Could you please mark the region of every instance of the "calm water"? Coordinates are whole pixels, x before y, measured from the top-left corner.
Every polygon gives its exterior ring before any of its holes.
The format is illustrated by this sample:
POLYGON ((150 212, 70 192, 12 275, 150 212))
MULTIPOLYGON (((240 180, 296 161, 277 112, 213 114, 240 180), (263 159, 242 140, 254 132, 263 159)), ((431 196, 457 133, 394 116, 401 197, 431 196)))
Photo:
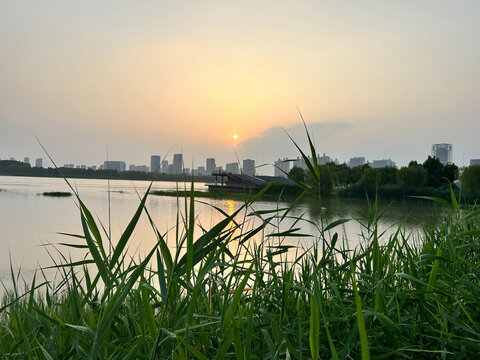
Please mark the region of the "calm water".
MULTIPOLYGON (((15 270, 21 267, 23 276, 28 279, 37 267, 50 265, 62 255, 78 260, 83 256, 83 252, 64 248, 58 243, 65 242, 82 242, 56 233, 60 232, 81 234, 80 216, 74 197, 60 198, 42 196, 42 192, 55 191, 70 191, 63 179, 51 178, 9 177, 0 176, 0 240, 1 244, 0 261, 0 280, 9 282, 10 257, 15 270)), ((119 238, 138 206, 140 200, 137 194, 143 195, 150 182, 146 181, 110 180, 111 230, 113 242, 119 238)), ((382 219, 380 224, 382 229, 389 231, 398 224, 403 224, 411 231, 418 231, 424 226, 441 218, 441 210, 436 210, 433 204, 415 201, 395 202, 382 219)), ((342 200, 321 203, 310 201, 299 204, 290 214, 294 216, 301 216, 318 224, 322 222, 330 222, 340 218, 358 218, 358 212, 365 212, 367 208, 366 200, 342 200), (326 208, 326 213, 322 216, 322 207, 326 208)), ((147 202, 147 207, 158 229, 167 235, 170 246, 174 246, 175 233, 174 226, 176 222, 177 213, 183 214, 185 207, 184 200, 165 196, 150 196, 147 202)), ((106 180, 76 179, 70 181, 78 191, 83 201, 94 215, 108 228, 108 186, 106 180)), ((230 214, 241 206, 241 202, 234 200, 218 200, 203 198, 196 205, 197 224, 208 229, 222 218, 212 205, 230 214)), ((157 241, 146 216, 142 216, 130 245, 129 252, 131 256, 141 256, 149 251, 157 241)), ((347 239, 351 247, 358 243, 361 227, 358 222, 352 221, 337 230, 347 239)), ((287 207, 289 203, 257 202, 252 210, 263 210, 287 207)), ((316 240, 314 236, 306 238, 288 238, 287 244, 310 246, 316 240)), ((152 190, 173 190, 178 185, 173 182, 154 182, 152 190)), ((306 221, 299 223, 302 233, 318 235, 317 228, 306 221)), ((262 223, 258 218, 249 217, 248 227, 262 223)), ((288 219, 280 225, 281 230, 286 230, 294 221, 288 219)), ((196 190, 206 190, 204 183, 195 183, 196 190)), ((189 184, 179 183, 180 188, 189 188, 189 184)), ((196 231, 200 235, 200 227, 196 231)), ((273 232, 273 227, 267 231, 273 232)))

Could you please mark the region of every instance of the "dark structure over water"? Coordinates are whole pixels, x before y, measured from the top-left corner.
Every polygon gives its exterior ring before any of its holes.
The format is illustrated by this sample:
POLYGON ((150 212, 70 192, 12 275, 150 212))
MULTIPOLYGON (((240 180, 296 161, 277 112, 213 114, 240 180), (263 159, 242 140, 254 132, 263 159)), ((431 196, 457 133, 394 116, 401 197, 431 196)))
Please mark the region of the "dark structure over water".
POLYGON ((233 174, 229 172, 216 172, 211 175, 215 177, 215 183, 208 184, 209 191, 219 191, 239 193, 246 192, 254 193, 258 191, 269 183, 272 182, 279 185, 293 186, 296 184, 289 179, 281 177, 269 176, 254 176, 246 174, 233 174))

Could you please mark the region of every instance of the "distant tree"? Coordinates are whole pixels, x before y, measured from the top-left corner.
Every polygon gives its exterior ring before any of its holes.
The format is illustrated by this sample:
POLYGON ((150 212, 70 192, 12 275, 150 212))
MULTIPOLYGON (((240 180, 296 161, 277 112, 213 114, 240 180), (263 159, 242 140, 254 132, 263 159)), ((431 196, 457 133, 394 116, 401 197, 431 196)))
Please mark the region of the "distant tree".
POLYGON ((397 169, 394 167, 381 167, 383 168, 374 169, 377 171, 379 178, 379 185, 392 185, 396 184, 397 180, 397 169))
POLYGON ((380 181, 379 173, 374 169, 369 167, 364 169, 363 170, 359 183, 363 186, 368 189, 374 189, 379 186, 379 179, 380 181))
POLYGON ((336 185, 342 187, 348 185, 351 175, 351 169, 344 163, 342 164, 336 165, 334 166, 337 180, 336 185))
POLYGON ((305 184, 311 188, 315 193, 318 193, 322 196, 327 196, 331 195, 333 188, 337 181, 335 170, 335 165, 329 164, 318 166, 319 172, 319 181, 317 181, 311 172, 305 170, 305 184))
POLYGON ((415 166, 419 165, 417 161, 412 160, 412 161, 409 162, 408 167, 415 166))
POLYGON ((414 165, 406 167, 402 167, 397 173, 397 180, 399 185, 406 187, 423 187, 427 185, 428 178, 428 174, 426 169, 422 165, 414 165))
POLYGON ((451 183, 458 178, 458 167, 454 164, 448 164, 444 166, 444 177, 451 183))
POLYGON ((355 184, 359 184, 363 173, 365 169, 370 169, 370 167, 368 164, 364 164, 366 165, 354 167, 350 169, 349 176, 347 183, 349 185, 355 184))
POLYGON ((288 173, 290 177, 302 183, 304 183, 305 179, 305 172, 302 168, 295 166, 294 166, 288 173))
POLYGON ((25 175, 32 171, 31 165, 23 162, 12 160, 0 160, 0 173, 2 174, 15 175, 25 175))
POLYGON ((464 169, 461 177, 461 181, 462 187, 466 190, 480 190, 480 165, 472 165, 464 169))
POLYGON ((444 175, 444 168, 443 164, 438 160, 440 159, 428 156, 427 160, 423 164, 423 166, 426 170, 428 174, 427 179, 427 186, 438 187, 445 183, 444 175))

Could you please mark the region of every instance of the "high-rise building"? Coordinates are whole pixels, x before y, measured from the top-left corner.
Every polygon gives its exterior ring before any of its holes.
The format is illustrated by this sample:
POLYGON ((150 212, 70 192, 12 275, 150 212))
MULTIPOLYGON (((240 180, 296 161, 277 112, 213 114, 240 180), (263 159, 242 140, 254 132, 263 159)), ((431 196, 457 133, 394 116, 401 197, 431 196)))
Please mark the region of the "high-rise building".
POLYGON ((161 164, 161 172, 167 174, 168 174, 168 166, 169 168, 168 160, 163 160, 161 164))
POLYGON ((384 159, 380 160, 373 160, 372 164, 372 168, 392 167, 395 167, 396 164, 390 159, 384 159))
POLYGON ((480 159, 471 159, 470 162, 470 166, 475 165, 480 165, 480 159))
POLYGON ((126 171, 126 163, 123 161, 104 161, 103 169, 107 170, 126 171))
POLYGON ((131 171, 135 171, 135 166, 136 165, 132 164, 130 166, 129 164, 128 170, 131 171))
POLYGON ((434 144, 432 145, 432 149, 431 156, 437 158, 444 165, 451 164, 452 162, 452 158, 453 144, 441 143, 439 144, 434 144))
POLYGON ((242 173, 247 175, 254 176, 255 174, 255 161, 251 159, 245 159, 244 161, 243 159, 243 164, 242 173))
POLYGON ((134 171, 141 172, 146 172, 148 173, 150 169, 149 168, 147 165, 135 165, 134 167, 134 171))
POLYGON ((324 165, 333 161, 331 159, 330 157, 325 155, 325 153, 324 152, 323 156, 317 156, 317 164, 320 165, 324 165))
POLYGON ((160 173, 161 168, 160 163, 160 156, 156 155, 151 155, 150 167, 150 171, 156 173, 160 173))
POLYGON ((37 158, 35 161, 35 167, 43 167, 43 159, 41 158, 37 158))
POLYGON ((216 167, 215 158, 207 158, 206 161, 206 169, 207 175, 211 175, 216 169, 216 167))
POLYGON ((348 162, 348 167, 352 168, 354 167, 361 166, 365 165, 366 161, 365 162, 365 157, 352 157, 348 162))
POLYGON ((287 158, 282 159, 284 160, 279 159, 275 162, 274 173, 275 176, 278 177, 285 177, 286 179, 287 175, 284 173, 288 173, 290 170, 290 163, 287 158))
POLYGON ((307 167, 304 159, 299 157, 297 157, 297 158, 293 163, 293 167, 298 167, 303 169, 307 169, 307 167))
POLYGON ((179 153, 181 154, 174 154, 173 159, 173 174, 180 174, 182 173, 183 163, 183 154, 179 153))
POLYGON ((206 174, 206 170, 204 166, 198 166, 197 170, 196 175, 204 175, 206 174))
POLYGON ((232 162, 234 163, 227 163, 226 166, 226 172, 229 173, 234 174, 238 174, 239 172, 239 167, 237 162, 232 162))
POLYGON ((29 157, 25 157, 24 159, 24 163, 29 164, 30 162, 29 157))
POLYGON ((172 164, 168 164, 168 169, 167 174, 174 174, 174 165, 172 164))

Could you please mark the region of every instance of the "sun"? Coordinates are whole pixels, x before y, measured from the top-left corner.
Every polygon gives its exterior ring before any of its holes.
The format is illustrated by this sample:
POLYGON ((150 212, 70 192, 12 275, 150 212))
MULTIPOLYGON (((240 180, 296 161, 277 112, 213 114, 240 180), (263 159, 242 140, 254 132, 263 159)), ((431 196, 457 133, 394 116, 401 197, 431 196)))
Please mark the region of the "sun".
POLYGON ((238 135, 236 134, 234 134, 233 137, 234 140, 237 140, 238 139, 238 135))

